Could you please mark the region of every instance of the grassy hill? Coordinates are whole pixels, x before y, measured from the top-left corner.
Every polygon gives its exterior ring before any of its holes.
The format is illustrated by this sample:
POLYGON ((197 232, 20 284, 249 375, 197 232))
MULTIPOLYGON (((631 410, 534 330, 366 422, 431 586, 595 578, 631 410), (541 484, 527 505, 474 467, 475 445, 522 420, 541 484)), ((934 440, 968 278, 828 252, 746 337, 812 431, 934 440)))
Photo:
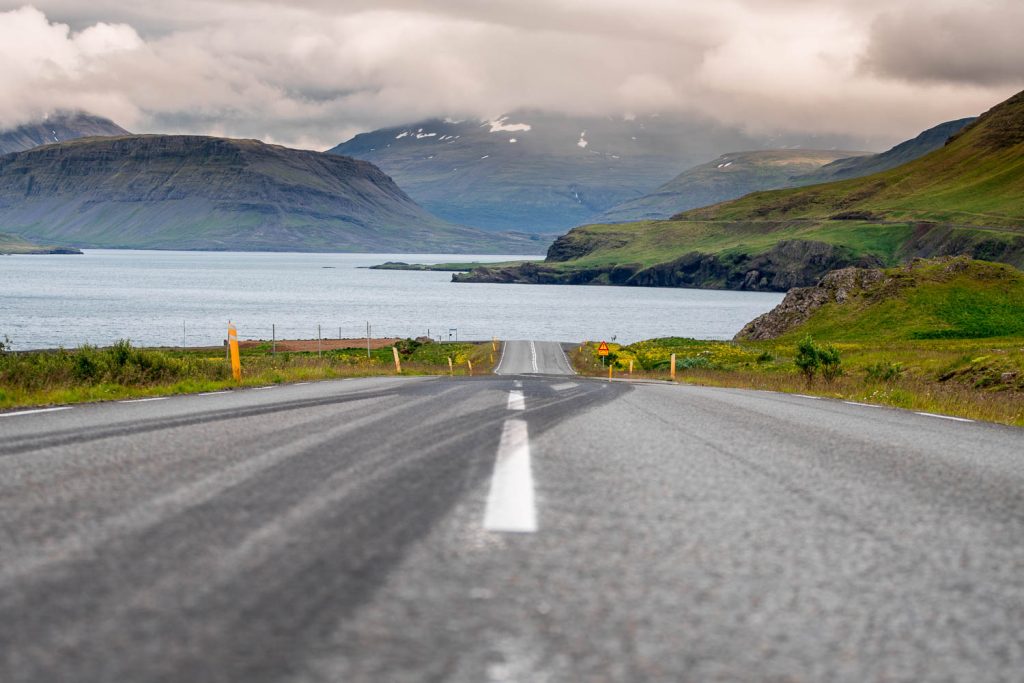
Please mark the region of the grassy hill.
POLYGON ((372 164, 337 155, 291 149, 254 141, 195 136, 142 135, 83 139, 41 147, 0 157, 0 227, 27 238, 62 245, 129 248, 231 250, 498 253, 535 253, 544 245, 534 238, 487 233, 446 223, 413 202, 391 179, 372 164))
POLYGON ((807 334, 822 339, 879 343, 894 341, 935 339, 978 339, 998 337, 1024 336, 1024 273, 1007 265, 956 257, 913 261, 909 265, 883 270, 847 269, 831 273, 814 287, 793 289, 777 308, 748 324, 736 338, 756 340, 767 339, 794 340, 807 334))
MULTIPOLYGON (((918 257, 962 254, 1024 267, 1024 92, 999 105, 962 130, 939 150, 896 168, 861 178, 801 188, 752 193, 740 199, 679 214, 670 220, 579 227, 556 240, 539 270, 546 280, 645 285, 717 287, 759 290, 780 290, 812 284, 825 272, 852 265, 893 265, 918 257)), ((531 281, 529 274, 505 273, 503 281, 531 281)), ((487 279, 489 274, 473 272, 458 279, 487 279)))
POLYGON ((718 203, 743 196, 753 191, 794 186, 794 177, 808 174, 838 160, 855 159, 869 155, 863 152, 791 149, 738 152, 722 155, 713 161, 688 169, 649 194, 620 204, 603 213, 599 220, 610 223, 667 218, 681 211, 718 203))
POLYGON ((817 184, 859 177, 886 171, 914 160, 943 147, 949 138, 977 119, 973 117, 943 123, 928 129, 912 139, 903 142, 880 154, 839 159, 805 175, 793 179, 793 186, 817 184))

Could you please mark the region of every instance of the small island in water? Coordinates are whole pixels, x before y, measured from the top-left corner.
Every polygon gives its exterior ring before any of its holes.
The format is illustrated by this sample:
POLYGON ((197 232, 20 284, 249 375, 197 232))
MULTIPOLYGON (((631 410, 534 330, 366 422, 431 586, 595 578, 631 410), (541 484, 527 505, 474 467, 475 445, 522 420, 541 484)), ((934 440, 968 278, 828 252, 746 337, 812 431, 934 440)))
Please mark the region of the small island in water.
POLYGON ((80 255, 83 253, 79 249, 71 247, 42 246, 34 244, 14 235, 4 233, 0 233, 0 255, 22 255, 26 254, 33 255, 58 254, 71 255, 80 255))

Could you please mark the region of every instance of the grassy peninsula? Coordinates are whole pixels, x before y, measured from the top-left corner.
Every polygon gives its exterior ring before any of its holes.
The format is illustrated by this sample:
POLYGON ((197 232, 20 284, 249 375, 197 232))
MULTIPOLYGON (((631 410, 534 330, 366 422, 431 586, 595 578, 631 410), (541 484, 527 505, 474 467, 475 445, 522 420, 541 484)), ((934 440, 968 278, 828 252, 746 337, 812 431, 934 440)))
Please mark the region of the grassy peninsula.
POLYGON ((781 291, 812 284, 828 271, 849 266, 892 266, 919 257, 966 254, 975 258, 1024 266, 1024 92, 995 107, 952 137, 943 148, 887 171, 853 179, 793 189, 756 192, 736 200, 681 213, 668 220, 582 226, 555 240, 543 264, 501 269, 486 266, 455 278, 461 281, 484 281, 698 287, 781 291))

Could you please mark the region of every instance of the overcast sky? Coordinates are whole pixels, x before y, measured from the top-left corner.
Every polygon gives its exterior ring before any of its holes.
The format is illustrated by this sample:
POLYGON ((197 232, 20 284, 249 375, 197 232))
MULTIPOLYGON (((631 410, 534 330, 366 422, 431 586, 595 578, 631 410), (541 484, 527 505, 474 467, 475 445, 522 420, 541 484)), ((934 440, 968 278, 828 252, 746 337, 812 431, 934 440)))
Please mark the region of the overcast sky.
POLYGON ((978 113, 1024 88, 1024 7, 1022 0, 292 0, 285 2, 241 0, 39 0, 30 5, 0 0, 0 127, 8 127, 56 109, 79 108, 101 114, 136 132, 190 132, 249 137, 320 150, 358 132, 433 116, 493 116, 513 109, 532 108, 593 115, 692 112, 761 132, 795 130, 902 139, 936 123, 978 113))

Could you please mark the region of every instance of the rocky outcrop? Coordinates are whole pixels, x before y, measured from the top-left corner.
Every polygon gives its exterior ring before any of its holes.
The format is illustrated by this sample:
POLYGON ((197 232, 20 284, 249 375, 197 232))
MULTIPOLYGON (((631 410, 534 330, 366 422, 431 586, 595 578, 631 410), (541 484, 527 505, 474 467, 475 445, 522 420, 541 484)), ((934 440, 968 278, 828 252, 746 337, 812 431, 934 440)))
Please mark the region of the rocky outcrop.
POLYGON ((811 285, 829 271, 850 266, 870 267, 883 265, 877 258, 868 256, 856 257, 846 249, 822 242, 799 240, 786 240, 778 243, 767 251, 756 255, 743 254, 721 255, 692 252, 671 261, 645 268, 638 264, 622 264, 588 267, 575 267, 552 264, 550 259, 542 264, 530 263, 508 267, 479 267, 467 273, 453 275, 454 282, 484 282, 534 284, 594 284, 654 287, 673 287, 759 291, 786 291, 794 287, 811 285))
POLYGON ((760 340, 773 339, 806 322, 816 310, 829 303, 845 303, 852 296, 862 292, 868 287, 881 281, 884 277, 884 270, 849 267, 828 273, 814 286, 791 289, 781 303, 773 309, 750 322, 736 335, 735 340, 760 340))
POLYGON ((792 288, 778 306, 747 324, 736 336, 735 340, 764 340, 777 338, 808 321, 817 310, 828 304, 859 304, 867 306, 897 297, 901 291, 918 285, 924 269, 928 269, 928 277, 934 281, 944 281, 958 276, 973 267, 974 276, 979 279, 1005 277, 1005 266, 985 265, 979 268, 978 262, 964 256, 930 259, 916 259, 897 269, 864 268, 850 267, 827 273, 815 286, 792 288))

